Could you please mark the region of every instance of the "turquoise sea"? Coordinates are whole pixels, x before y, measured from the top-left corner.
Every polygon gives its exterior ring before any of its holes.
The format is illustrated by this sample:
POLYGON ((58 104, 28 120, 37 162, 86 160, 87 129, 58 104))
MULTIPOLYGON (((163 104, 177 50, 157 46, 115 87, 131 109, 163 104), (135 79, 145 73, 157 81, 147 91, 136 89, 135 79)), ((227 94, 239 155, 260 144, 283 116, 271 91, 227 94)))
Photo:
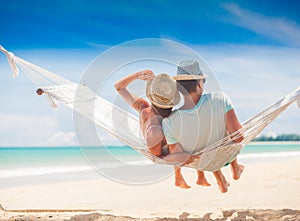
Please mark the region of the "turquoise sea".
MULTIPOLYGON (((170 172, 171 168, 167 166, 163 166, 159 165, 158 169, 153 167, 152 162, 129 147, 123 146, 110 146, 106 147, 85 147, 81 148, 77 147, 0 147, 0 182, 8 179, 44 176, 57 175, 64 176, 70 174, 76 174, 77 177, 95 170, 111 177, 116 176, 114 171, 119 171, 118 177, 123 176, 127 176, 123 171, 134 171, 135 176, 141 176, 136 173, 148 173, 160 171, 170 172)), ((271 143, 251 143, 243 149, 238 158, 242 163, 254 163, 261 160, 280 160, 280 158, 296 157, 300 158, 300 143, 287 143, 273 142, 271 143)))

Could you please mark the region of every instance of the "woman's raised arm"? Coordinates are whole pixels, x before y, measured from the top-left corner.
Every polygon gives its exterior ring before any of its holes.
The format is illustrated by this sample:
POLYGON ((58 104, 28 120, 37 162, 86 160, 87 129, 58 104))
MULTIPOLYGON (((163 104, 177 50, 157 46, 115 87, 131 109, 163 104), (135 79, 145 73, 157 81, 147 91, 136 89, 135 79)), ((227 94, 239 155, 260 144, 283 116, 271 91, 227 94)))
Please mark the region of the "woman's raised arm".
POLYGON ((117 81, 114 85, 114 86, 117 91, 129 105, 139 112, 140 112, 145 108, 149 107, 149 103, 145 100, 136 96, 128 91, 126 87, 133 81, 138 79, 148 81, 148 80, 152 80, 154 77, 154 73, 150 70, 144 70, 132 74, 125 77, 117 81))

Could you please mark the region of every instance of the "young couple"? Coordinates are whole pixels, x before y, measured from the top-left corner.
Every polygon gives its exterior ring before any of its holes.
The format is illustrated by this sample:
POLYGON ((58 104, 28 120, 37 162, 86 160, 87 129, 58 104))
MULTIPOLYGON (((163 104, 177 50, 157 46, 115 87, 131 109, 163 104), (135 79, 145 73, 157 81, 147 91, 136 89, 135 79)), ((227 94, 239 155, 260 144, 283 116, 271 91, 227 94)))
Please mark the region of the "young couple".
MULTIPOLYGON (((121 79, 115 83, 115 88, 131 107, 138 111, 140 126, 150 152, 155 155, 169 162, 181 162, 180 165, 174 167, 175 173, 175 185, 184 188, 191 188, 187 184, 181 173, 180 167, 190 163, 196 158, 193 154, 202 150, 207 146, 223 138, 226 134, 230 134, 238 130, 242 127, 238 120, 231 103, 228 97, 223 92, 215 92, 207 94, 203 93, 206 78, 199 66, 198 62, 193 60, 185 60, 180 62, 177 68, 177 75, 173 78, 166 74, 160 74, 156 76, 151 70, 144 70, 130 75, 121 79), (147 81, 146 94, 150 103, 143 99, 134 95, 127 90, 127 86, 132 82, 138 79, 147 81), (179 103, 180 99, 179 90, 183 96, 185 102, 179 109, 172 111, 172 108, 179 103), (164 151, 164 147, 168 148, 169 152, 164 151)), ((229 183, 220 170, 213 172, 218 184, 220 190, 223 194, 228 191, 229 183)), ((234 179, 238 180, 245 167, 238 164, 237 158, 230 163, 234 179)), ((198 176, 197 185, 210 186, 204 175, 204 171, 197 171, 198 176)), ((242 137, 234 141, 239 142, 243 139, 242 137)))

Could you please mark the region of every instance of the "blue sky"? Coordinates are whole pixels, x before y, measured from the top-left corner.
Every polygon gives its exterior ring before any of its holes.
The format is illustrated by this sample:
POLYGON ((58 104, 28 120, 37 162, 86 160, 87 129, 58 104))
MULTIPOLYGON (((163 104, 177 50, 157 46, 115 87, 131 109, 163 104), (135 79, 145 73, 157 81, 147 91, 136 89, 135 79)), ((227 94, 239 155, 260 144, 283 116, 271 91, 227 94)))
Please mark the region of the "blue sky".
MULTIPOLYGON (((47 1, 18 1, 14 0, 8 1, 0 0, 0 44, 23 58, 74 81, 78 81, 88 64, 103 51, 123 42, 143 38, 159 38, 168 39, 190 47, 201 55, 210 66, 225 92, 228 93, 234 103, 241 121, 246 120, 300 85, 300 15, 300 2, 296 1, 196 1, 105 1, 61 1, 57 0, 47 1)), ((18 79, 11 79, 10 72, 4 56, 0 55, 0 99, 1 103, 0 118, 3 125, 0 129, 0 146, 61 145, 75 145, 71 112, 63 108, 53 111, 44 100, 32 93, 35 88, 22 76, 18 79)), ((300 125, 295 123, 300 120, 299 111, 294 104, 289 110, 264 131, 264 133, 300 133, 300 125)), ((108 142, 115 142, 114 138, 108 138, 108 142)))
MULTIPOLYGON (((40 1, 36 0, 18 1, 14 0, 8 1, 1 0, 0 12, 1 16, 1 43, 12 49, 53 48, 86 48, 93 47, 93 44, 114 45, 137 38, 167 38, 190 44, 237 44, 290 46, 299 45, 293 38, 293 31, 288 29, 296 28, 299 24, 300 17, 299 13, 300 3, 296 1, 215 1, 201 1, 197 0, 185 1, 168 0, 144 1, 134 0, 130 1, 66 0, 40 1), (260 28, 258 22, 262 22, 263 19, 265 23, 260 28), (266 26, 268 22, 277 27, 266 26), (284 26, 280 30, 276 30, 280 25, 284 26)), ((299 38, 299 33, 295 33, 294 39, 299 38)))

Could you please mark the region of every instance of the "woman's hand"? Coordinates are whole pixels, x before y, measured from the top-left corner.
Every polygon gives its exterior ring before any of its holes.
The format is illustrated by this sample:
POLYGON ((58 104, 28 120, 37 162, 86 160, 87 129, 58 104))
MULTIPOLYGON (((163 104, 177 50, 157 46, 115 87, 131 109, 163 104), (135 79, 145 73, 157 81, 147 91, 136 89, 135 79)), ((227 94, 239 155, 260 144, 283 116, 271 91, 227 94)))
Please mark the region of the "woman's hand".
POLYGON ((137 74, 137 78, 143 80, 147 81, 151 80, 155 77, 154 73, 150 70, 142 70, 142 71, 135 73, 137 74))
POLYGON ((199 156, 195 155, 190 155, 190 156, 186 161, 184 164, 185 165, 187 165, 193 162, 194 162, 195 159, 199 159, 199 156))

